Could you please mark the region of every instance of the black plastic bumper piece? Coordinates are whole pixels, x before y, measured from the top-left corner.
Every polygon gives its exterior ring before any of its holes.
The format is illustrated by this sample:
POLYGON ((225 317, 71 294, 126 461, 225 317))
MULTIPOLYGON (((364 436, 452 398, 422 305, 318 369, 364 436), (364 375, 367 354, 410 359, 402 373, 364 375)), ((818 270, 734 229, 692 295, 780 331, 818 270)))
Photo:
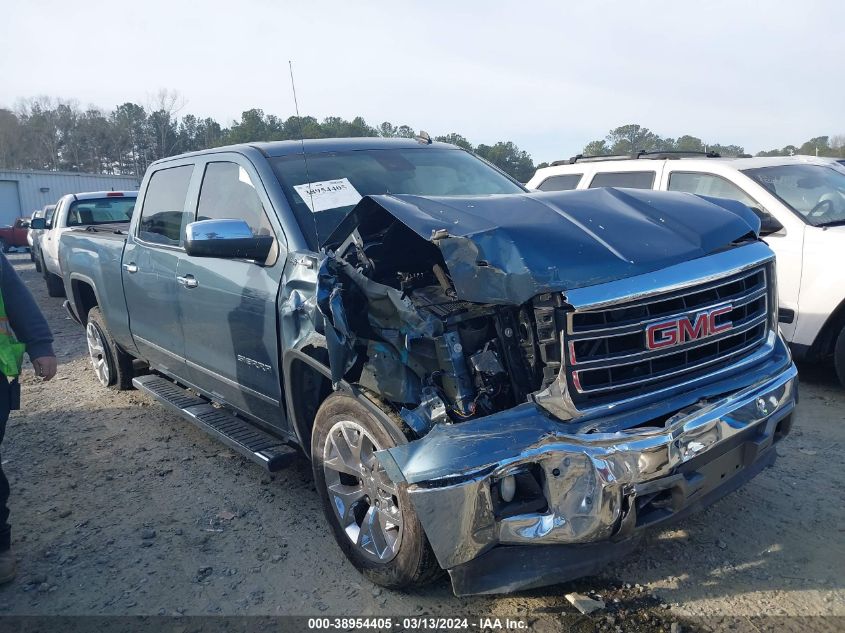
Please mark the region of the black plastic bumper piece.
MULTIPOLYGON (((733 474, 718 483, 704 487, 707 491, 700 495, 692 495, 683 506, 661 518, 641 523, 624 539, 574 545, 537 545, 497 546, 465 564, 448 569, 456 596, 510 592, 565 582, 596 573, 609 563, 624 557, 636 548, 646 527, 671 524, 705 508, 743 485, 777 460, 775 446, 770 443, 764 452, 757 453, 746 443, 737 447, 744 455, 738 459, 745 464, 733 474)), ((710 476, 716 475, 721 480, 721 475, 711 471, 710 476)))
POLYGON ((622 558, 635 549, 640 539, 639 535, 619 542, 609 541, 578 545, 506 546, 499 546, 464 564, 449 570, 454 592, 457 596, 504 593, 560 583, 593 574, 611 562, 622 558))

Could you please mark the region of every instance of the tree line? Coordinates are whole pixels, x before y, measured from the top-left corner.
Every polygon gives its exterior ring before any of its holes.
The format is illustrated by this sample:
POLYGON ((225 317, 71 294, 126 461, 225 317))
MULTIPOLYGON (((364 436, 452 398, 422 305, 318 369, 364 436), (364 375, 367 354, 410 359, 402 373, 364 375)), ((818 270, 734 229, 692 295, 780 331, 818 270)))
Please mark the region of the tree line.
MULTIPOLYGON (((283 118, 255 108, 243 112, 240 119, 225 126, 212 118, 182 112, 185 104, 178 93, 162 90, 146 105, 126 102, 109 111, 94 107, 82 108, 75 102, 42 97, 21 101, 15 109, 0 108, 0 169, 35 169, 115 174, 142 175, 151 162, 171 155, 241 142, 368 136, 412 138, 419 132, 407 124, 396 125, 387 121, 373 127, 359 116, 349 120, 333 116, 319 120, 312 116, 290 116, 283 118)), ((591 141, 580 152, 585 155, 633 154, 637 151, 714 151, 726 156, 745 156, 745 148, 734 144, 707 143, 695 136, 664 137, 637 123, 612 128, 604 139, 591 141)), ((522 182, 528 182, 536 168, 547 166, 545 162, 535 165, 531 156, 511 141, 474 145, 463 135, 454 132, 434 137, 474 152, 522 182)), ((759 152, 758 157, 798 154, 845 157, 845 135, 815 137, 802 144, 759 152)))
MULTIPOLYGON (((690 135, 683 135, 676 138, 661 136, 648 128, 635 124, 627 124, 610 130, 605 138, 592 141, 585 146, 581 153, 586 156, 619 155, 629 155, 641 151, 713 152, 732 157, 749 156, 742 146, 734 144, 708 143, 698 137, 690 135)), ((783 148, 757 152, 756 156, 787 156, 801 154, 845 158, 845 135, 815 137, 799 145, 788 145, 783 148)))
MULTIPOLYGON (((93 107, 82 109, 74 102, 42 97, 23 101, 14 109, 0 108, 0 168, 52 170, 96 173, 142 175, 150 163, 164 157, 207 148, 244 142, 368 136, 413 138, 418 132, 413 127, 385 122, 373 127, 360 116, 349 120, 333 116, 319 120, 312 116, 290 116, 283 118, 256 108, 243 112, 240 119, 225 127, 213 118, 181 113, 184 103, 176 92, 161 91, 148 106, 127 102, 109 111, 93 107)), ((535 167, 529 154, 510 141, 474 145, 459 133, 448 133, 434 139, 452 143, 476 153, 524 183, 533 175, 535 167)))

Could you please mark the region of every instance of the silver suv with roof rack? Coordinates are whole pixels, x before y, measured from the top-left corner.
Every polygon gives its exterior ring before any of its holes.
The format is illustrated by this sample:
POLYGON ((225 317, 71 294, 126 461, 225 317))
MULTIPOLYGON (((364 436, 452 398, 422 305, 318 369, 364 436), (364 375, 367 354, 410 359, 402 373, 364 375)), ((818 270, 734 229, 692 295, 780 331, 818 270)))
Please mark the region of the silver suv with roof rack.
POLYGON ((722 157, 715 153, 673 152, 639 152, 633 155, 617 156, 575 156, 538 170, 527 186, 531 189, 546 191, 616 187, 685 192, 702 196, 737 200, 749 206, 762 220, 761 234, 776 253, 780 327, 797 359, 817 362, 832 358, 840 381, 845 385, 845 276, 841 272, 845 264, 845 168, 835 159, 804 156, 782 157, 722 157))

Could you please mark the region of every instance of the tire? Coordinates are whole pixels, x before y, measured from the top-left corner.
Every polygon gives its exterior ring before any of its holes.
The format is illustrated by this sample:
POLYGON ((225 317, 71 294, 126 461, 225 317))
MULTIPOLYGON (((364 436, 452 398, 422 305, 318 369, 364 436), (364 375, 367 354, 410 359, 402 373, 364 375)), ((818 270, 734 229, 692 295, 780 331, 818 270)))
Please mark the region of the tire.
POLYGON ((4 239, 0 239, 0 249, 3 253, 7 253, 11 250, 7 243, 4 239))
POLYGON ((834 364, 836 373, 840 383, 845 388, 845 327, 842 328, 837 338, 834 349, 834 364))
POLYGON ((44 276, 47 288, 48 296, 53 297, 65 297, 65 291, 62 278, 44 269, 44 276))
POLYGON ((92 307, 88 313, 86 328, 86 339, 91 360, 97 380, 103 386, 114 390, 121 391, 132 389, 133 367, 133 358, 119 347, 111 335, 106 325, 99 307, 92 307))
POLYGON ((349 395, 333 393, 322 404, 315 417, 311 443, 312 465, 316 487, 322 503, 324 512, 340 548, 352 564, 373 583, 393 589, 421 586, 438 577, 441 572, 405 488, 392 483, 379 465, 371 450, 385 449, 407 441, 398 426, 387 427, 363 405, 349 395), (350 449, 350 460, 341 460, 338 445, 350 449), (334 502, 335 498, 341 506, 349 504, 342 520, 334 502), (376 517, 375 528, 367 529, 374 524, 367 519, 376 517), (384 521, 378 521, 378 517, 389 517, 384 521), (370 533, 374 538, 361 538, 370 533), (353 457, 357 448, 359 457, 353 457))
POLYGON ((53 297, 64 297, 65 293, 64 284, 62 278, 50 272, 47 267, 42 253, 40 258, 41 262, 40 267, 40 271, 44 278, 47 289, 48 296, 53 297))

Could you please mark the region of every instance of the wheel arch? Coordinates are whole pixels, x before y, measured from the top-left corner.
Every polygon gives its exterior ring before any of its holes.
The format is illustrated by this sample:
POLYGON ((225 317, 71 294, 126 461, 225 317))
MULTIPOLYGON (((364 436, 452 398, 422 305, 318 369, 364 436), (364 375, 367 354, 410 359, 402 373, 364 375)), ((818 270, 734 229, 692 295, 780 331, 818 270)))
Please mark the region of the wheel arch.
MULTIPOLYGON (((331 371, 328 365, 328 353, 326 347, 310 344, 297 349, 286 352, 284 365, 285 387, 285 397, 291 429, 306 455, 310 458, 311 435, 316 414, 323 401, 333 393, 342 393, 353 398, 381 420, 385 427, 392 434, 400 434, 399 428, 403 428, 397 417, 353 385, 345 381, 340 381, 334 388, 331 381, 331 371)), ((404 439, 397 436, 397 440, 404 439)))
POLYGON ((87 325, 88 313, 91 308, 101 305, 95 284, 91 278, 77 273, 72 273, 70 277, 70 282, 71 298, 75 312, 83 326, 87 325))
POLYGON ((844 298, 831 313, 807 350, 802 356, 806 361, 814 361, 821 360, 833 354, 837 338, 839 334, 845 326, 845 300, 844 298))

